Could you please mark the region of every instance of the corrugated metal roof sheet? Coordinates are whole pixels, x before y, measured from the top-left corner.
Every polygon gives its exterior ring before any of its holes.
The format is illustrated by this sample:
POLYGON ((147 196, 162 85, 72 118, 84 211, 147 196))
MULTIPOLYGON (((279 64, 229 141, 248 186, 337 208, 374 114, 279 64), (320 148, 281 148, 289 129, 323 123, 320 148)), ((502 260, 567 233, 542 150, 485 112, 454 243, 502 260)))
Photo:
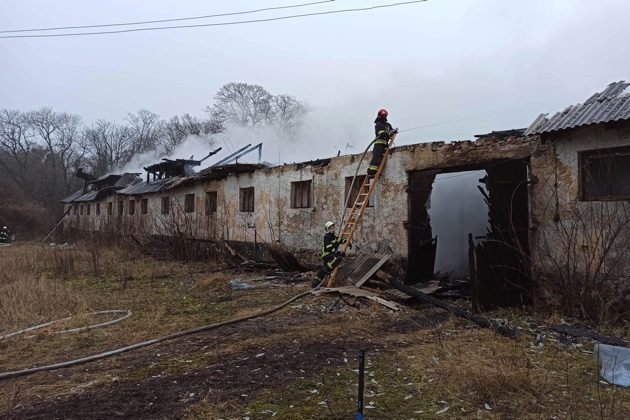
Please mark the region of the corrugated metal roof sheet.
POLYGON ((108 190, 109 191, 113 191, 110 189, 101 190, 93 191, 89 191, 84 194, 82 189, 77 191, 69 196, 61 200, 62 203, 83 202, 92 201, 98 199, 100 195, 106 194, 108 190))
POLYGON ((139 173, 123 173, 120 178, 115 182, 114 187, 117 187, 122 188, 142 182, 142 180, 139 176, 138 177, 139 173))
POLYGON ((530 126, 525 132, 525 135, 539 134, 552 132, 584 126, 593 124, 597 124, 630 119, 630 92, 626 91, 630 83, 623 81, 612 83, 602 92, 596 93, 589 98, 582 104, 571 105, 564 110, 555 114, 551 118, 547 118, 548 114, 541 114, 530 126))
POLYGON ((217 175, 223 177, 232 174, 247 172, 252 172, 259 169, 263 169, 269 167, 265 164, 253 163, 234 163, 232 164, 228 164, 217 166, 212 166, 202 170, 195 175, 196 177, 205 179, 209 176, 217 175))
POLYGON ((93 190, 83 193, 83 189, 79 190, 67 197, 61 200, 62 203, 81 202, 92 201, 98 199, 100 195, 115 191, 130 186, 135 185, 142 182, 142 180, 137 173, 125 173, 121 175, 113 174, 105 175, 94 181, 89 182, 89 184, 98 184, 98 183, 111 178, 112 180, 117 178, 114 184, 109 186, 105 186, 97 190, 93 190))
POLYGON ((96 199, 100 191, 90 191, 78 197, 73 201, 77 202, 82 202, 91 201, 96 199))
POLYGON ((81 189, 77 191, 61 200, 62 203, 69 203, 74 201, 78 198, 83 195, 83 189, 81 189))
POLYGON ((166 188, 170 184, 184 177, 172 177, 170 178, 165 178, 150 182, 151 183, 142 182, 134 184, 122 189, 117 191, 118 194, 129 195, 137 195, 149 193, 159 192, 166 188))

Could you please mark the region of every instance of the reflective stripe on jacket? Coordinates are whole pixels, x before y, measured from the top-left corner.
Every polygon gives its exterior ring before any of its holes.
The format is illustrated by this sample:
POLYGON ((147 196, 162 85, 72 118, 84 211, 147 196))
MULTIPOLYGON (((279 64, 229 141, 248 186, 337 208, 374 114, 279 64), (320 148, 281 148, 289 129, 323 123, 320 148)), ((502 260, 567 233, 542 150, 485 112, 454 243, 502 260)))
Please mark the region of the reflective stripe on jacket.
POLYGON ((390 138, 390 133, 393 129, 385 117, 375 119, 375 136, 376 134, 375 144, 381 144, 388 145, 390 138))
POLYGON ((321 250, 321 256, 325 259, 329 257, 335 253, 340 245, 345 242, 332 233, 326 233, 324 236, 322 249, 321 250))

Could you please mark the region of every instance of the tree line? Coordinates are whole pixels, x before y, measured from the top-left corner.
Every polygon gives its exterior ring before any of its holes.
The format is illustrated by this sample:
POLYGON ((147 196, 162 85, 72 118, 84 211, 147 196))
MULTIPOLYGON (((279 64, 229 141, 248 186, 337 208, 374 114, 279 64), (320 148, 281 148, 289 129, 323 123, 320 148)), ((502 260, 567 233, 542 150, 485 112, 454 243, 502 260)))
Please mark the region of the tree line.
POLYGON ((157 150, 167 156, 190 135, 199 136, 211 145, 216 134, 223 133, 231 126, 255 128, 272 127, 283 137, 290 141, 295 140, 298 136, 308 110, 306 105, 294 97, 286 94, 274 95, 259 85, 244 83, 229 83, 222 86, 215 95, 213 104, 204 108, 205 116, 199 117, 187 113, 166 119, 153 112, 143 109, 135 113, 128 113, 121 122, 102 120, 86 123, 81 116, 45 107, 28 111, 0 109, 0 198, 0 223, 5 224, 14 217, 7 216, 9 203, 29 203, 49 209, 58 209, 59 200, 77 189, 81 183, 75 177, 76 170, 80 167, 98 177, 123 167, 137 154, 157 150))

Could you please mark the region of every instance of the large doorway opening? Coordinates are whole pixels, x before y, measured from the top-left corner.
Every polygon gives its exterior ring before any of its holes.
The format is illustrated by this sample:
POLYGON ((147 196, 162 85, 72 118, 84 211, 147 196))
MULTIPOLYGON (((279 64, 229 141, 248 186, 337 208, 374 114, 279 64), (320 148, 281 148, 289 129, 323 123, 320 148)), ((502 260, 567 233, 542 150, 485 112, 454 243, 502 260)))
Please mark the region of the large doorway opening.
POLYGON ((531 277, 529 272, 528 217, 528 162, 524 160, 512 160, 438 170, 415 171, 409 173, 408 255, 407 282, 415 282, 435 279, 437 274, 467 279, 471 284, 473 307, 478 310, 485 310, 497 307, 529 304, 531 300, 531 277))

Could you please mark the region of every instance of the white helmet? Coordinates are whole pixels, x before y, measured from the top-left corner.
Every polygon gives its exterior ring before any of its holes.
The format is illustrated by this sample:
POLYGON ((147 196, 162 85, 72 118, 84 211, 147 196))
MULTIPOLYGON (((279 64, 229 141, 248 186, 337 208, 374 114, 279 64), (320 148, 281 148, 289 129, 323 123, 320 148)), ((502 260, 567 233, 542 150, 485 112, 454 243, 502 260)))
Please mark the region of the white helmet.
POLYGON ((325 231, 328 232, 330 228, 334 226, 335 224, 335 223, 331 221, 327 221, 325 224, 325 231))

